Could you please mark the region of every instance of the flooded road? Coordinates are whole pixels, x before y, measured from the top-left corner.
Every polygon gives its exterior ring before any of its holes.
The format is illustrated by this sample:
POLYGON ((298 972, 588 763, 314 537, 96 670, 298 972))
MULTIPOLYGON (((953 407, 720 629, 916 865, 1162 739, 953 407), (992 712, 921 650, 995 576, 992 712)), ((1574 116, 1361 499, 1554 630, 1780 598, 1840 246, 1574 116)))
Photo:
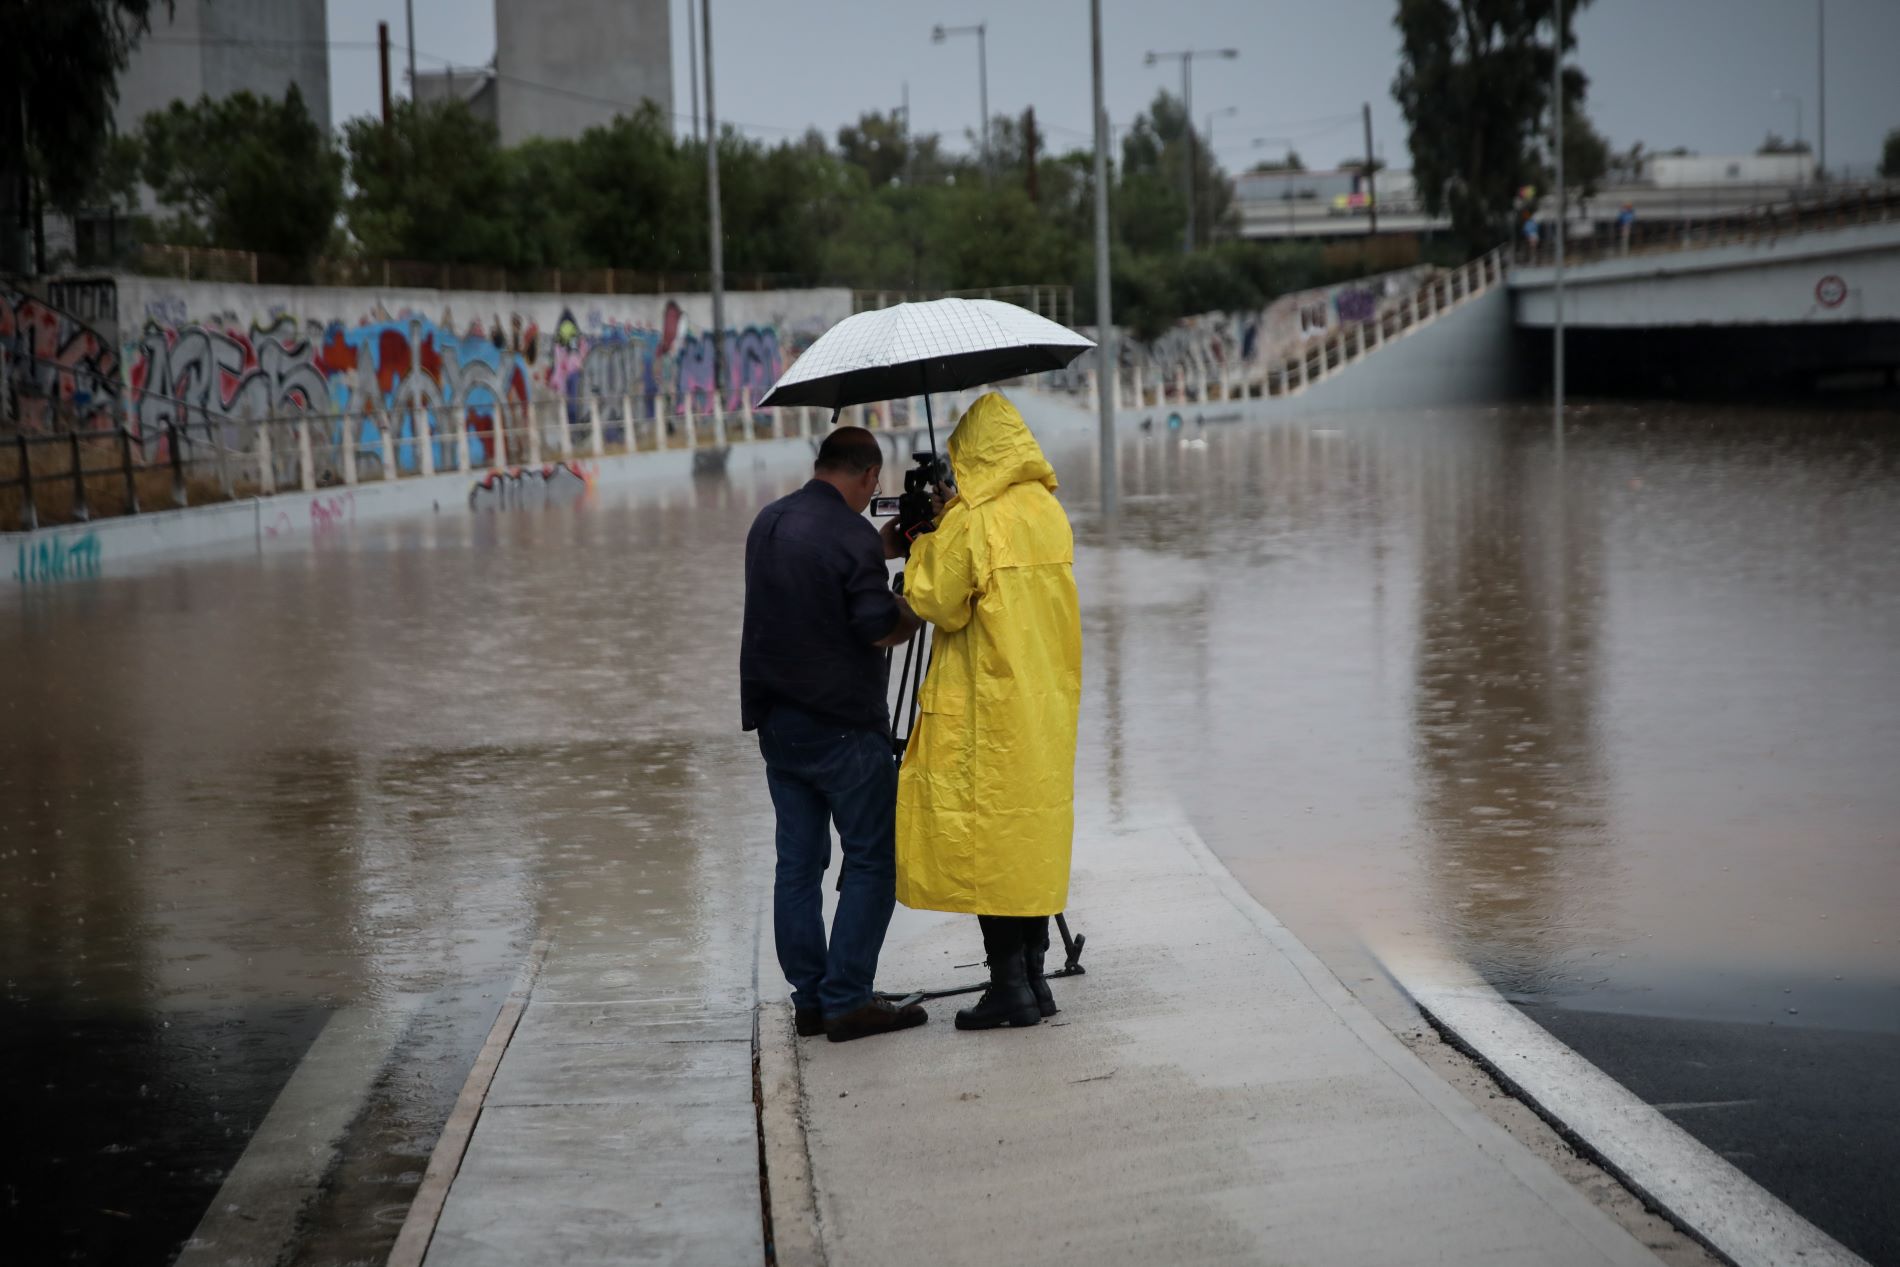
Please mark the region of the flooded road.
MULTIPOLYGON (((1077 529, 1087 662, 1079 774, 1123 807, 1175 802, 1248 886, 1357 989, 1380 989, 1365 943, 1406 935, 1440 939, 1613 1075, 1656 1102, 1739 1102, 1676 1118, 1870 1259, 1900 1259, 1892 1202, 1900 1127, 1900 604, 1900 436, 1886 418, 1655 407, 1578 411, 1559 468, 1543 414, 1503 411, 1165 432, 1124 444, 1125 513, 1113 532, 1096 520, 1089 449, 1050 441, 1077 529)), ((735 678, 741 539, 757 507, 798 480, 733 475, 635 501, 604 494, 581 507, 357 525, 306 554, 205 560, 21 594, 0 605, 0 654, 10 678, 0 735, 0 1101, 31 1143, 4 1163, 6 1235, 52 1261, 166 1262, 192 1232, 294 1070, 352 1017, 394 1018, 385 1055, 336 1083, 361 1109, 301 1212, 295 1262, 359 1262, 385 1253, 450 1105, 530 943, 635 929, 748 981, 770 820, 753 744, 737 732, 735 678)))

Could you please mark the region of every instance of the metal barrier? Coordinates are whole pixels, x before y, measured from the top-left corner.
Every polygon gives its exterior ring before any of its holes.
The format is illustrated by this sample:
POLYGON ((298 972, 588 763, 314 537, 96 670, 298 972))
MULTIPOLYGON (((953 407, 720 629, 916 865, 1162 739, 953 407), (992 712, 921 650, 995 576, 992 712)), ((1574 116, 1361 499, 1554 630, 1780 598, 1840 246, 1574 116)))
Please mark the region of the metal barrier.
MULTIPOLYGON (((1630 256, 1772 241, 1797 234, 1900 220, 1900 184, 1827 192, 1813 199, 1757 204, 1726 215, 1683 221, 1634 222, 1606 233, 1570 234, 1564 239, 1566 264, 1580 264, 1630 256)), ((1520 243, 1514 253, 1521 266, 1554 266, 1555 242, 1541 240, 1532 248, 1520 243)))
MULTIPOLYGON (((1223 365, 1217 373, 1204 367, 1198 384, 1181 371, 1172 381, 1148 382, 1140 363, 1117 370, 1113 386, 1117 406, 1148 407, 1170 403, 1292 396, 1337 373, 1378 348, 1501 284, 1509 268, 1502 249, 1431 277, 1370 320, 1346 324, 1300 346, 1290 354, 1249 361, 1232 373, 1223 365)), ((1088 373, 1082 387, 1092 401, 1099 385, 1093 373, 1088 373)))

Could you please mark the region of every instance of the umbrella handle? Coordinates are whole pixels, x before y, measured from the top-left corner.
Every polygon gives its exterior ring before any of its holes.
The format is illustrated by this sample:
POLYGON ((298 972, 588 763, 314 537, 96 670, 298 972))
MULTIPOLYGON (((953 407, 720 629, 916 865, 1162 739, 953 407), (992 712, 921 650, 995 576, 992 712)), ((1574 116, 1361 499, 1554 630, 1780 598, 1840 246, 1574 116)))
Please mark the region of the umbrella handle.
POLYGON ((925 390, 923 394, 926 408, 926 417, 930 451, 934 453, 938 452, 934 437, 934 420, 932 411, 931 396, 926 383, 925 390))

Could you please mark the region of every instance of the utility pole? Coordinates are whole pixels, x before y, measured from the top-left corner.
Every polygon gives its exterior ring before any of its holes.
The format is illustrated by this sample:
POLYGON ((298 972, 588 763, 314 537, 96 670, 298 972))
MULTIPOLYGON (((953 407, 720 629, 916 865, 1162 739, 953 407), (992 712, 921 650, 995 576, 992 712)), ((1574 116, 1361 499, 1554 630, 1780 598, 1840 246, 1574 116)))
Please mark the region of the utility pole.
POLYGON ((706 100, 706 144, 708 176, 711 284, 714 361, 713 377, 715 400, 722 399, 724 381, 723 252, 717 144, 718 132, 716 121, 713 68, 714 64, 711 13, 711 0, 702 0, 701 23, 704 53, 704 77, 706 100))
POLYGON ((1561 462, 1564 440, 1565 360, 1564 293, 1566 202, 1563 147, 1564 127, 1563 69, 1564 63, 1564 0, 1556 0, 1552 84, 1556 215, 1552 235, 1554 247, 1553 295, 1554 299, 1553 346, 1553 432, 1554 451, 1561 462))
POLYGON ((691 117, 692 135, 695 142, 700 141, 700 127, 698 70, 699 60, 697 44, 697 23, 692 0, 687 0, 687 8, 689 43, 689 78, 691 97, 691 117))
POLYGON ((1378 216, 1375 186, 1375 161, 1373 148, 1369 102, 1362 105, 1365 147, 1365 170, 1367 203, 1370 214, 1369 236, 1376 236, 1378 232, 1378 216))
POLYGON ((1026 168, 1026 189, 1027 195, 1032 204, 1039 201, 1038 173, 1038 136, 1033 104, 1026 109, 1024 119, 1024 141, 1026 168))
POLYGON ((390 65, 390 47, 388 22, 378 22, 378 42, 381 79, 381 115, 387 139, 389 133, 391 104, 390 65))
POLYGON ((1109 127, 1104 101, 1101 0, 1091 0, 1092 74, 1093 79, 1095 220, 1094 262, 1096 286, 1097 395, 1098 401, 1101 504, 1104 518, 1112 520, 1118 509, 1118 463, 1115 426, 1115 403, 1118 376, 1114 326, 1112 321, 1109 237, 1108 165, 1107 158, 1109 127))
POLYGON ((903 129, 901 135, 903 147, 903 185, 907 188, 913 184, 911 133, 911 118, 908 88, 908 80, 902 82, 902 103, 903 129))
POLYGON ((1817 41, 1819 72, 1818 97, 1818 179, 1825 181, 1827 177, 1826 134, 1825 51, 1825 0, 1818 0, 1818 36, 1817 41))
POLYGON ((412 125, 419 121, 417 70, 417 58, 413 9, 413 0, 405 0, 407 23, 407 38, 409 85, 412 113, 418 116, 418 120, 412 120, 412 125))

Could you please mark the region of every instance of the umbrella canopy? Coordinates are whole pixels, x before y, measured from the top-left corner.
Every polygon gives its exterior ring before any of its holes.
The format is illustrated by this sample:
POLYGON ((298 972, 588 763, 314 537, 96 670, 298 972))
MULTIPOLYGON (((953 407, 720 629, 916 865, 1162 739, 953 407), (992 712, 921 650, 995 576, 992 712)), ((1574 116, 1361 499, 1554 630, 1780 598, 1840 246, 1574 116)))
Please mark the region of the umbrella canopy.
POLYGON ((967 388, 1027 374, 1063 368, 1095 343, 1073 331, 1016 305, 998 301, 949 298, 894 306, 852 315, 826 332, 803 354, 758 403, 762 406, 818 406, 835 409, 851 405, 967 388))

